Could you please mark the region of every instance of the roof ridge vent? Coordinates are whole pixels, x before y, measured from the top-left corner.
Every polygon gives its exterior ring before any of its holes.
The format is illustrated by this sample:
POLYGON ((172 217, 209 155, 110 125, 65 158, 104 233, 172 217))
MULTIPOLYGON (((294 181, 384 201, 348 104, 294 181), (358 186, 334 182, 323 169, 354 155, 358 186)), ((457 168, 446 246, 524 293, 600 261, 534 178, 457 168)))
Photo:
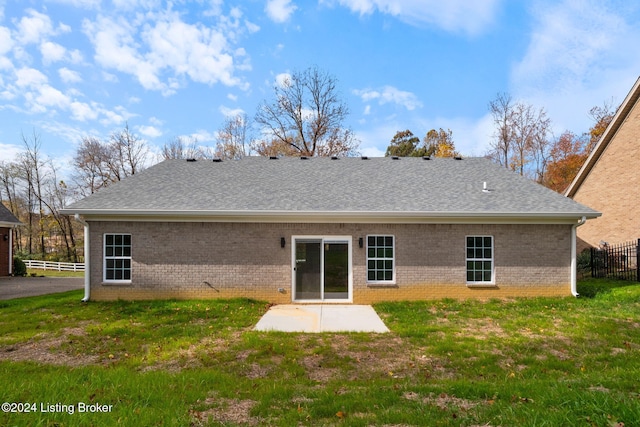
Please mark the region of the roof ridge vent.
POLYGON ((189 162, 195 162, 198 160, 195 158, 187 158, 186 161, 189 162))
POLYGON ((457 160, 462 160, 462 157, 460 156, 455 156, 454 159, 457 160))
POLYGON ((331 160, 337 160, 340 158, 337 156, 331 156, 331 160))
POLYGON ((278 160, 278 156, 269 156, 269 159, 272 160, 278 160))
POLYGON ((307 160, 310 158, 307 156, 300 156, 300 159, 303 160, 307 160))
POLYGON ((398 160, 401 158, 398 156, 392 156, 391 159, 394 160, 398 160))
POLYGON ((218 163, 222 162, 222 159, 217 157, 215 158, 214 159, 213 157, 212 162, 218 163))
POLYGON ((361 156, 361 159, 364 160, 369 160, 369 157, 367 156, 361 156))

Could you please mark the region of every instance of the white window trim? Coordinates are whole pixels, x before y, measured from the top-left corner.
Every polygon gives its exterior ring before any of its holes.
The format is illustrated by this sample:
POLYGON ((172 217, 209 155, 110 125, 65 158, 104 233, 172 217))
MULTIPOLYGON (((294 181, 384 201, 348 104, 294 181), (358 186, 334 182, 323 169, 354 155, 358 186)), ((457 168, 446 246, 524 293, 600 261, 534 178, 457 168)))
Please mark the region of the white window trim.
POLYGON ((465 275, 466 285, 469 287, 490 287, 495 286, 495 240, 493 235, 467 235, 464 242, 465 246, 465 275), (471 237, 475 238, 479 237, 484 238, 488 237, 491 238, 491 255, 492 255, 490 260, 491 264, 491 281, 470 281, 466 280, 467 274, 468 273, 467 266, 467 262, 472 261, 485 261, 488 259, 482 258, 468 258, 466 255, 467 249, 467 238, 471 237))
MULTIPOLYGON (((366 283, 369 285, 396 285, 396 254, 397 250, 395 240, 395 235, 379 234, 372 234, 364 236, 366 240, 365 249, 365 261, 366 283), (393 264, 392 271, 392 280, 369 280, 368 277, 369 269, 368 264, 370 259, 377 260, 377 257, 370 258, 368 255, 369 244, 368 243, 369 237, 392 237, 393 252, 392 263, 393 264)), ((383 258, 386 260, 387 258, 383 258)))
MULTIPOLYGON (((126 235, 131 236, 131 233, 124 233, 110 232, 103 234, 103 242, 102 246, 103 250, 103 283, 112 284, 131 284, 133 280, 129 279, 123 279, 119 280, 106 278, 107 265, 106 246, 106 235, 119 235, 123 236, 126 235)), ((111 256, 107 259, 130 259, 130 276, 132 277, 133 270, 132 261, 132 256, 111 256)), ((131 245, 132 249, 133 251, 133 245, 131 245)))

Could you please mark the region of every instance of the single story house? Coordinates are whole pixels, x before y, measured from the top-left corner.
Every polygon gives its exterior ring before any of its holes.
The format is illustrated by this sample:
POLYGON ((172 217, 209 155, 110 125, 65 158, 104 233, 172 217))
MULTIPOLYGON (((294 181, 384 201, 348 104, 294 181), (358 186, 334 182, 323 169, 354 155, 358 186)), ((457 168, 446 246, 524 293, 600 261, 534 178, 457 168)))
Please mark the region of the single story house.
POLYGON ((599 213, 482 158, 319 158, 246 157, 240 160, 167 160, 68 206, 65 211, 84 221, 87 268, 85 299, 127 299, 248 297, 278 303, 332 302, 365 304, 385 300, 415 300, 441 298, 480 298, 575 294, 575 228, 599 213))
POLYGON ((22 223, 0 202, 0 276, 5 276, 13 274, 13 229, 22 223))
POLYGON ((602 212, 602 216, 580 228, 578 232, 578 249, 597 247, 603 243, 618 244, 630 241, 637 241, 640 237, 640 220, 637 214, 640 209, 640 200, 638 196, 638 188, 640 188, 640 144, 638 138, 640 134, 640 80, 638 78, 593 150, 564 194, 580 203, 584 203, 602 212))

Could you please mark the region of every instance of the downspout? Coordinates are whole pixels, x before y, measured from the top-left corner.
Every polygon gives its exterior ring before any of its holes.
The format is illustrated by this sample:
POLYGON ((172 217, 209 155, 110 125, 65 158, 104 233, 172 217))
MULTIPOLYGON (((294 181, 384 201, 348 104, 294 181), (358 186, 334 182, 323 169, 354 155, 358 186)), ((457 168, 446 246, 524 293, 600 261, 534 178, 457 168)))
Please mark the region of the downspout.
POLYGON ((89 225, 86 221, 82 220, 79 214, 75 214, 76 221, 80 222, 84 227, 84 257, 85 261, 84 284, 84 298, 80 301, 85 302, 89 301, 90 295, 90 252, 89 225))
POLYGON ((584 215, 578 222, 578 223, 573 225, 571 229, 571 292, 574 297, 578 297, 579 295, 577 291, 577 231, 577 227, 582 225, 586 222, 586 218, 584 215))

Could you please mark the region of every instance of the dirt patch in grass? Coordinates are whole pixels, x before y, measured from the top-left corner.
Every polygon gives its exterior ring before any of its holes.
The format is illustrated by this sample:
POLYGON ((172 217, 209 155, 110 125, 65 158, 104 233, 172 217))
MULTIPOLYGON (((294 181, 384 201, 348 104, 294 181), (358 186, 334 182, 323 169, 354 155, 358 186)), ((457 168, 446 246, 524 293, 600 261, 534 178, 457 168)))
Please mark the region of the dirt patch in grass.
POLYGON ((27 361, 62 366, 84 366, 98 363, 100 359, 96 356, 84 354, 70 354, 61 348, 67 344, 73 344, 74 339, 88 335, 85 329, 86 325, 70 328, 65 328, 61 330, 61 334, 54 336, 50 334, 41 334, 25 342, 0 347, 0 360, 19 362, 27 361))
POLYGON ((220 398, 208 398, 202 402, 203 406, 209 406, 209 408, 201 410, 189 410, 194 426, 205 426, 212 422, 224 424, 243 425, 257 425, 261 423, 261 419, 257 417, 252 417, 250 414, 251 409, 258 403, 252 400, 244 400, 220 398))

